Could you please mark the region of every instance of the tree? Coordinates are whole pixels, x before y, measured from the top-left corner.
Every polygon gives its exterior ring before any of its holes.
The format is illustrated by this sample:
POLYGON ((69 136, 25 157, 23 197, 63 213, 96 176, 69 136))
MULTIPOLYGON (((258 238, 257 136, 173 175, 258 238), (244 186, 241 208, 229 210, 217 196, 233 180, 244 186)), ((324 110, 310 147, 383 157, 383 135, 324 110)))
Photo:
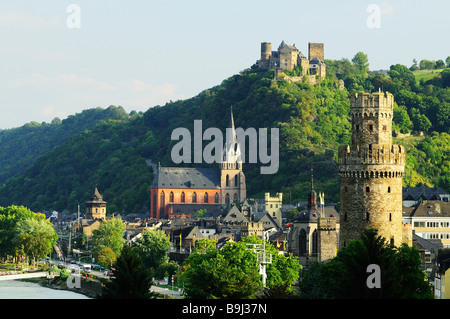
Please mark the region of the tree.
POLYGON ((123 235, 125 231, 125 224, 120 219, 112 218, 113 219, 103 221, 99 228, 93 231, 93 234, 90 242, 92 251, 97 256, 101 250, 107 247, 111 248, 113 252, 117 255, 119 255, 124 243, 123 235))
POLYGON ((97 259, 99 264, 105 267, 112 268, 112 265, 116 262, 117 258, 117 256, 115 252, 109 247, 105 247, 98 252, 97 259))
POLYGON ((150 291, 152 280, 149 270, 144 265, 141 259, 131 246, 127 245, 124 245, 118 258, 115 264, 115 268, 114 277, 109 282, 105 284, 105 292, 102 298, 111 299, 150 299, 154 294, 150 291))
POLYGON ((361 240, 354 240, 340 250, 335 258, 325 264, 317 264, 310 268, 300 284, 301 298, 319 298, 342 299, 348 298, 359 299, 385 299, 389 298, 420 299, 432 298, 430 286, 426 280, 426 276, 420 269, 421 260, 418 250, 405 244, 398 248, 387 244, 384 238, 377 235, 376 229, 368 229, 363 234, 361 240), (370 265, 375 265, 379 267, 379 286, 372 287, 368 283, 374 278, 369 278, 374 272, 368 271, 370 265))
POLYGON ((352 61, 359 73, 363 76, 367 76, 368 72, 369 63, 368 62, 368 56, 362 52, 358 52, 353 58, 352 61))
POLYGON ((28 219, 23 219, 17 222, 15 229, 16 235, 13 241, 17 247, 20 247, 21 252, 26 255, 31 256, 33 261, 46 256, 52 251, 52 247, 56 244, 57 238, 57 234, 48 220, 42 220, 44 219, 37 220, 33 218, 26 218, 28 219))
POLYGON ((445 61, 446 63, 447 68, 450 68, 450 56, 448 56, 445 61))
MULTIPOLYGON (((297 259, 290 253, 288 256, 280 255, 274 245, 266 242, 265 246, 266 252, 272 254, 272 263, 266 266, 266 276, 267 274, 266 286, 269 290, 273 288, 275 290, 285 285, 286 290, 292 291, 292 285, 299 277, 300 266, 297 259)), ((241 241, 246 244, 263 244, 263 240, 255 236, 250 236, 248 237, 244 237, 241 241)))
POLYGON ((166 253, 171 244, 169 239, 164 232, 160 230, 155 231, 147 230, 143 232, 141 237, 136 240, 133 246, 142 259, 145 265, 155 270, 162 264, 168 262, 168 257, 166 253))
POLYGON ((215 248, 205 248, 204 244, 201 249, 195 251, 184 261, 184 270, 181 277, 184 282, 185 293, 188 298, 215 299, 244 299, 253 297, 259 289, 261 284, 261 280, 256 263, 256 256, 253 252, 249 251, 244 243, 240 242, 229 242, 223 248, 219 250, 215 248))
POLYGON ((25 207, 12 205, 4 208, 0 206, 0 257, 13 256, 17 256, 18 251, 24 252, 22 245, 23 245, 25 241, 32 243, 31 237, 35 238, 40 241, 41 244, 46 243, 51 249, 51 245, 56 242, 57 236, 50 223, 46 218, 44 214, 36 213, 25 207), (42 231, 49 234, 47 237, 48 241, 40 240, 35 231, 42 231), (27 234, 30 236, 23 236, 20 238, 22 234, 27 234))

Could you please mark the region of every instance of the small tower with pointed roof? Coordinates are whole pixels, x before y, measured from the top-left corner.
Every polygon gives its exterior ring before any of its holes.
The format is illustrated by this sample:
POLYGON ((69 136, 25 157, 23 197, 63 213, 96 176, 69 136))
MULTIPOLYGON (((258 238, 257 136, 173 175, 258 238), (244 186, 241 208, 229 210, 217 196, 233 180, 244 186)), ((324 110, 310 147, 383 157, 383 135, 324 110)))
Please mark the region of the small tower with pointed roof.
POLYGON ((86 219, 102 219, 102 220, 106 219, 106 206, 107 202, 103 200, 103 196, 101 195, 96 187, 93 195, 91 196, 90 201, 86 202, 86 219))
POLYGON ((242 169, 242 156, 240 146, 238 142, 235 128, 232 107, 230 107, 230 117, 229 124, 226 130, 226 139, 223 151, 222 161, 220 164, 220 174, 222 194, 222 203, 229 204, 236 202, 243 202, 246 197, 246 189, 245 176, 242 169))

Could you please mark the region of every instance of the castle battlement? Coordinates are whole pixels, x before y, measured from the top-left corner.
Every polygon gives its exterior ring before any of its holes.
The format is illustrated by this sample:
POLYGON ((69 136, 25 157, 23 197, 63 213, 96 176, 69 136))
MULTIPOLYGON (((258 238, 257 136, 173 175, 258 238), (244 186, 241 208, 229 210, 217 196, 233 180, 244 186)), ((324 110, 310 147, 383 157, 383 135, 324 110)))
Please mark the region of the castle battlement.
POLYGON ((400 145, 372 144, 371 149, 358 146, 360 145, 348 146, 340 146, 338 150, 338 161, 339 165, 371 165, 369 164, 378 165, 397 165, 404 166, 406 161, 406 152, 404 146, 400 145))
POLYGON ((378 93, 355 93, 350 97, 351 109, 361 109, 370 108, 385 109, 393 111, 394 98, 392 94, 388 92, 380 92, 378 93))

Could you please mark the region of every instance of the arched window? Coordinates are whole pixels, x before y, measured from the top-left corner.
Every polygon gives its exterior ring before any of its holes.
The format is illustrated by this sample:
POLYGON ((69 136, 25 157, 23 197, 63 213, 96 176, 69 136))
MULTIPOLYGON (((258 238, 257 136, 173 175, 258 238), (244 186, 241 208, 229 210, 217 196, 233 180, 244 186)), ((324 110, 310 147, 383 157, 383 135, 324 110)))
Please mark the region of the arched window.
POLYGON ((237 173, 234 178, 234 186, 237 187, 239 186, 238 177, 237 173))
POLYGON ((306 249, 306 232, 303 228, 302 230, 301 228, 299 236, 299 242, 298 240, 299 246, 299 255, 303 255, 306 254, 307 250, 306 249))
POLYGON ((210 198, 208 198, 208 194, 209 193, 205 192, 204 197, 204 203, 208 203, 208 199, 210 198))
POLYGON ((192 196, 192 203, 196 203, 197 201, 197 195, 195 191, 192 196))
POLYGON ((318 234, 317 229, 315 230, 314 231, 312 235, 312 252, 313 254, 317 254, 318 252, 318 234))
POLYGON ((172 203, 174 202, 174 193, 172 192, 170 192, 169 198, 169 202, 172 203))
POLYGON ((216 191, 214 198, 214 203, 219 203, 219 196, 217 192, 216 191))
POLYGON ((160 216, 162 217, 164 216, 165 202, 165 194, 163 190, 160 195, 160 216))
POLYGON ((226 178, 226 187, 230 186, 229 185, 229 176, 227 173, 226 178))
POLYGON ((233 197, 234 202, 237 202, 238 201, 238 197, 237 194, 234 194, 234 199, 233 197))
POLYGON ((184 203, 185 201, 185 194, 183 191, 181 194, 181 202, 184 203))
POLYGON ((225 203, 228 204, 230 203, 230 195, 227 193, 225 197, 225 203))

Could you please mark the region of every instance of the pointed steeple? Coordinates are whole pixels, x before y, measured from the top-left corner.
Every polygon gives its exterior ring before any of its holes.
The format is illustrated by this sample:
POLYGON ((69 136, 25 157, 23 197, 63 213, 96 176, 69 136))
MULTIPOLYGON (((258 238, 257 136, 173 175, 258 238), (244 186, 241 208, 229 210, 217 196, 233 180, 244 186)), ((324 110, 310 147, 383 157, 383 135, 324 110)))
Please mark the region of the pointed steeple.
POLYGON ((221 166, 223 168, 231 168, 235 169, 236 168, 241 169, 242 167, 241 151, 238 143, 237 138, 234 122, 233 111, 232 113, 232 108, 230 105, 230 115, 229 124, 226 130, 226 139, 223 151, 223 162, 221 166))
POLYGON ((313 170, 311 167, 311 189, 308 194, 308 207, 309 209, 318 207, 317 206, 317 195, 315 191, 314 192, 313 179, 313 170))

